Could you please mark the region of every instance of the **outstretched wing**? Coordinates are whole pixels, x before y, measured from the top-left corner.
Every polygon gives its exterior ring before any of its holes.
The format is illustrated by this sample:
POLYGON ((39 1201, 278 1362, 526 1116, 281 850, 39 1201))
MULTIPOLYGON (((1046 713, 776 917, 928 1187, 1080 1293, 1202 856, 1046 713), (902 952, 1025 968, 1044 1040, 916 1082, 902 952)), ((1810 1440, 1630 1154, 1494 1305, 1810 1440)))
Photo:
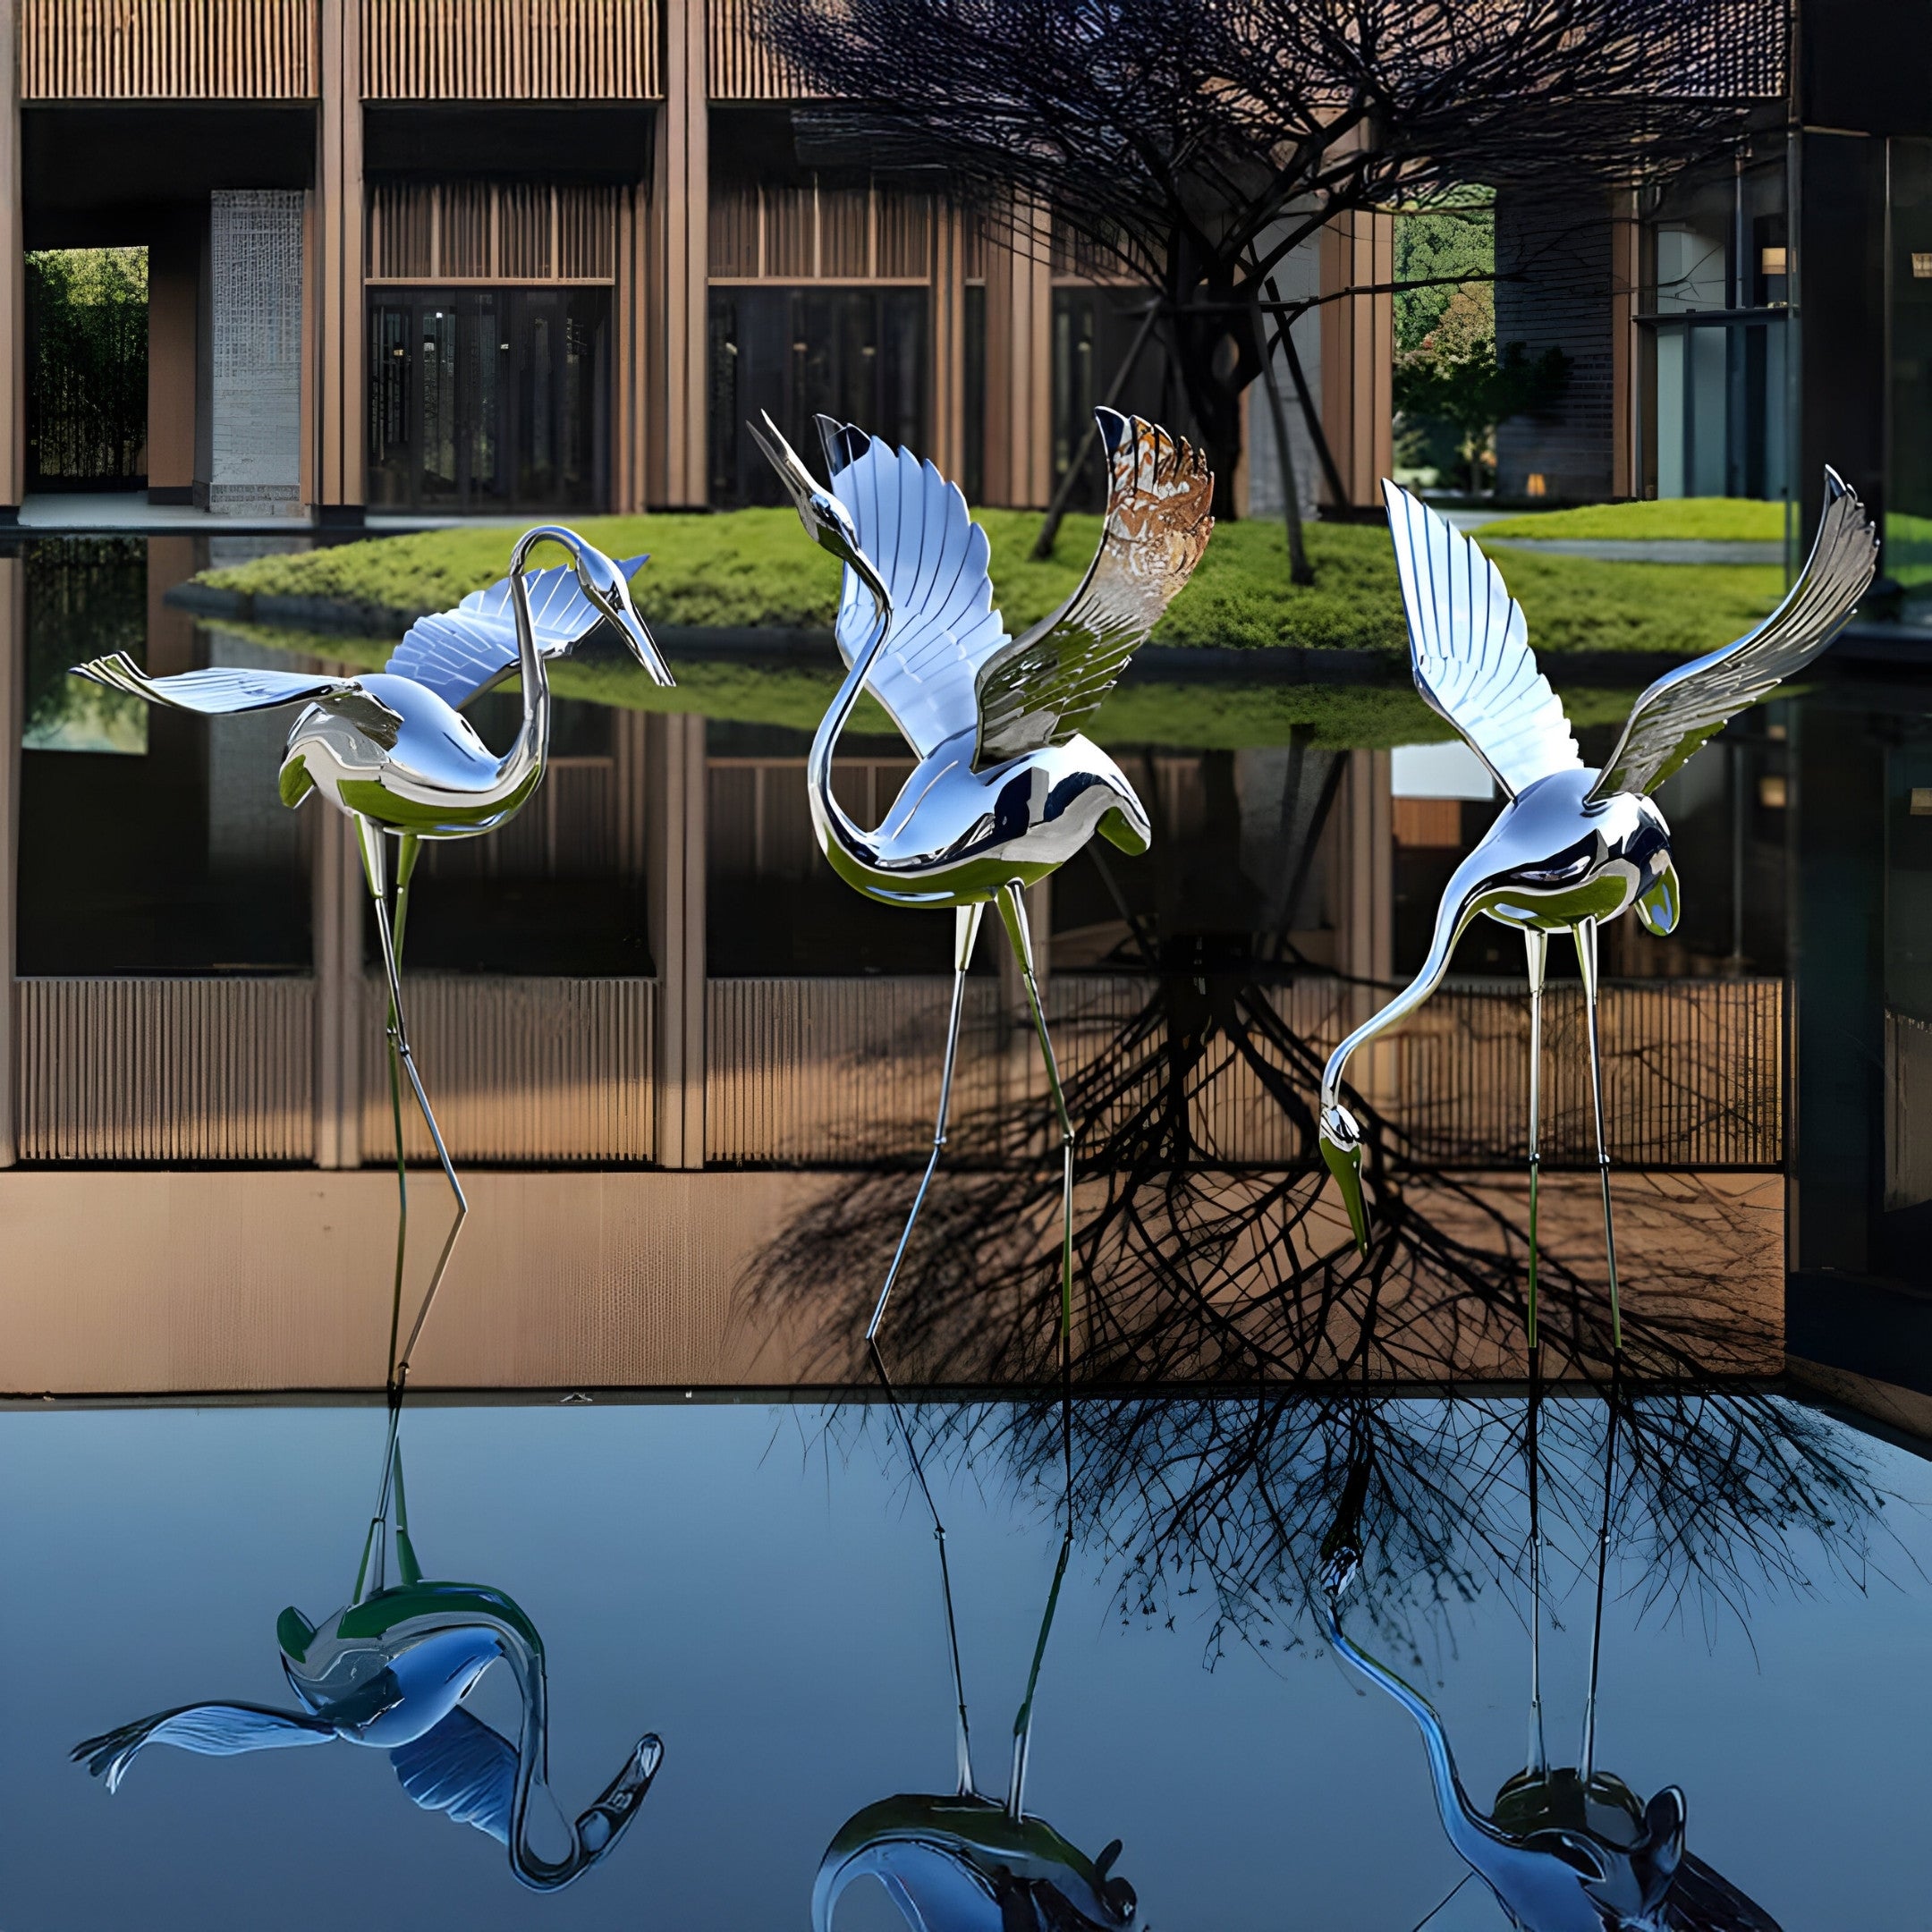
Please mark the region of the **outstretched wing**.
POLYGON ((1662 1920, 1673 1932, 1781 1932, 1776 1921, 1765 1910, 1694 1854, 1687 1854, 1681 1863, 1663 1905, 1662 1920))
POLYGON ((393 747, 403 720, 398 713, 366 691, 356 679, 243 667, 218 667, 156 678, 150 678, 123 651, 72 667, 71 674, 144 699, 150 703, 209 716, 233 716, 312 701, 349 718, 377 742, 393 747))
POLYGON ((420 1738, 391 1751, 391 1761, 405 1792, 419 1808, 445 1811, 456 1822, 470 1825, 507 1845, 519 1759, 516 1750, 501 1735, 458 1705, 420 1738))
POLYGON ((1539 778, 1582 765, 1570 723, 1528 644, 1526 618, 1495 564, 1464 535, 1402 487, 1385 479, 1383 487, 1410 638, 1413 679, 1424 700, 1462 735, 1512 798, 1539 778))
MULTIPOLYGON (((385 669, 423 684, 458 708, 514 672, 518 652, 510 578, 466 596, 454 609, 418 618, 406 632, 385 669)), ((558 656, 583 640, 602 620, 602 614, 584 594, 574 564, 564 564, 525 576, 538 649, 545 656, 558 656)), ((648 559, 642 555, 623 561, 618 566, 627 579, 648 559)))
MULTIPOLYGON (((987 537, 970 517, 962 494, 931 465, 850 425, 818 418, 835 495, 852 517, 862 549, 884 582, 892 601, 892 628, 866 682, 920 758, 975 724, 974 674, 1006 640, 999 614, 993 608, 987 537)), ((871 640, 876 621, 872 597, 848 566, 844 573, 835 629, 841 652, 850 665, 871 640)))
POLYGON ((188 1707, 143 1718, 79 1743, 70 1753, 72 1762, 85 1761, 91 1775, 105 1777, 109 1792, 114 1791, 135 1757, 149 1744, 165 1744, 203 1755, 222 1756, 327 1742, 335 1735, 333 1725, 307 1715, 247 1704, 223 1703, 188 1707))
POLYGON ((1097 411, 1109 470, 1109 494, 1101 543, 1080 584, 1063 606, 989 658, 978 675, 975 770, 1071 737, 1096 709, 1199 561, 1212 530, 1212 476, 1200 454, 1156 425, 1104 408, 1097 411))
POLYGON ((1877 569, 1877 537, 1860 499, 1835 471, 1826 468, 1825 506, 1814 546, 1801 575, 1780 606, 1762 624, 1733 644, 1679 667, 1653 682, 1637 700, 1614 750, 1591 789, 1589 803, 1623 792, 1649 793, 1675 772, 1732 717, 1749 708, 1818 657, 1862 597, 1877 569))

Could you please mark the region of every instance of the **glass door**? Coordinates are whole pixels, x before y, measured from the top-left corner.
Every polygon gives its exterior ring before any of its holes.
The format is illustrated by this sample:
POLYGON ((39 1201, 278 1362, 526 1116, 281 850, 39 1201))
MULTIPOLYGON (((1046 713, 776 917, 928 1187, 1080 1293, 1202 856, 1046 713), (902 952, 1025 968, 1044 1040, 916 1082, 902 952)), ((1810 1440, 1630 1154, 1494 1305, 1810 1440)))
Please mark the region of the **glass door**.
POLYGON ((599 509, 606 499, 608 434, 603 397, 608 296, 602 289, 385 291, 369 305, 369 501, 371 508, 479 513, 599 509))

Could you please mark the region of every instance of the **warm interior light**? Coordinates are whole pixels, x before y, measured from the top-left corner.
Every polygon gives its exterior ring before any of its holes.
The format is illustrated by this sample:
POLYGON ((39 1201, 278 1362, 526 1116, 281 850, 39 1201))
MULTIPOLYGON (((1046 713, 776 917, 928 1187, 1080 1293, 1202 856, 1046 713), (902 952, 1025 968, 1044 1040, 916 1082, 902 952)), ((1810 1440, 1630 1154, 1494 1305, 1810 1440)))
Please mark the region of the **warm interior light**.
POLYGON ((1771 809, 1781 809, 1786 807, 1788 800, 1786 778, 1781 775, 1767 775, 1760 778, 1758 785, 1759 802, 1762 807, 1771 809))
POLYGON ((1913 251, 1911 256, 1912 276, 1916 279, 1932 279, 1932 251, 1913 251))
POLYGON ((1760 252, 1760 272, 1767 277, 1785 275, 1787 272, 1787 250, 1784 245, 1765 246, 1760 252))
POLYGON ((1526 480, 1526 494, 1531 497, 1543 497, 1546 493, 1546 482, 1544 474, 1539 472, 1531 472, 1526 480))

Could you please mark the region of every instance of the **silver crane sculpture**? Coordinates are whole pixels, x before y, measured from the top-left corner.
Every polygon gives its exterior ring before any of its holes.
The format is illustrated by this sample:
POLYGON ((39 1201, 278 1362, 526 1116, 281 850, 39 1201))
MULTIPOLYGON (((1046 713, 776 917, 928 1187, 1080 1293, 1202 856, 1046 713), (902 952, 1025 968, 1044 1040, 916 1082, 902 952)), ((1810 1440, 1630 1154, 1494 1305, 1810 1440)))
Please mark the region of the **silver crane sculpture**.
POLYGON ((1464 1791, 1443 1720, 1425 1697, 1344 1633, 1340 1605, 1362 1568, 1361 1521, 1370 1472, 1368 1459, 1352 1456, 1343 1496, 1322 1550, 1322 1620, 1335 1654, 1410 1714, 1422 1733, 1434 1799, 1449 1843, 1521 1932, 1779 1932, 1775 1921, 1733 1882, 1686 1848, 1687 1803, 1680 1786, 1665 1786, 1644 1802, 1623 1780, 1595 1764, 1597 1690, 1619 1403, 1614 1383, 1608 1402, 1588 1688, 1578 1762, 1573 1767, 1551 1766, 1545 1741, 1541 1690, 1542 1538, 1538 1513, 1540 1377, 1533 1372, 1526 1431, 1531 1579, 1529 1764, 1503 1784, 1489 1815, 1481 1813, 1464 1791))
POLYGON ((1212 477, 1198 453, 1156 425, 1103 408, 1097 411, 1109 493, 1100 545, 1080 585, 1060 609, 1012 640, 992 602, 988 541, 957 488, 933 466, 853 427, 818 418, 832 483, 822 488, 769 419, 750 428, 792 497, 808 535, 845 565, 835 631, 849 672, 815 734, 807 766, 809 807, 818 843, 836 874, 868 897, 890 905, 954 911, 953 981, 932 1150, 865 1335, 873 1345, 945 1142, 968 969, 987 903, 996 903, 1024 985, 1063 1143, 1062 1353, 1072 1333, 1072 1131, 1035 971, 1023 894, 1100 835, 1131 856, 1148 851, 1153 833, 1145 809, 1118 765, 1080 731, 1200 559, 1211 531, 1212 477), (834 796, 831 763, 839 737, 865 691, 879 700, 919 760, 877 829, 858 826, 834 796))
POLYGON ((140 1753, 156 1744, 209 1757, 342 1742, 386 1751, 402 1788, 413 1803, 481 1831, 504 1845, 513 1876, 531 1890, 560 1890, 611 1852, 645 1799, 662 1763, 663 1745, 654 1733, 640 1737, 602 1794, 569 1825, 549 1791, 547 1757, 549 1715, 545 1648, 539 1632, 513 1598, 487 1585, 425 1580, 409 1531, 399 1445, 392 1442, 393 1482, 386 1486, 383 1515, 366 1540, 350 1602, 317 1626, 293 1606, 282 1611, 275 1631, 282 1668, 301 1707, 288 1710, 239 1701, 204 1703, 155 1714, 80 1742, 70 1754, 115 1792, 140 1753), (521 1716, 514 1742, 472 1715, 463 1701, 487 1670, 504 1662, 515 1684, 521 1716), (386 1555, 392 1533, 399 1580, 386 1583, 386 1555), (541 1848, 567 1843, 561 1858, 541 1848))
MULTIPOLYGON (((1062 1539, 1021 1704, 1014 1719, 1008 1788, 1004 1801, 980 1793, 973 1773, 967 1707, 943 1529, 939 1534, 939 1572, 953 1675, 957 1785, 950 1793, 902 1793, 864 1807, 839 1829, 820 1861, 811 1897, 811 1932, 832 1932, 838 1899, 855 1880, 867 1875, 879 1879, 911 1932, 1128 1932, 1139 1909, 1134 1887, 1112 1869, 1123 1848, 1117 1838, 1090 1859, 1044 1819, 1026 1812, 1025 1794, 1037 1694, 1046 1648, 1072 1546, 1072 1390, 1063 1382, 1059 1403, 1065 1514, 1062 1539)), ((914 1467, 922 1490, 926 1480, 914 1450, 914 1467)))
POLYGON ((1414 680, 1423 699, 1457 730, 1494 776, 1507 802, 1444 891, 1426 960, 1410 984, 1336 1046, 1322 1077, 1318 1134, 1322 1154, 1339 1187, 1359 1250, 1368 1252, 1361 1131, 1340 1097, 1350 1057, 1419 1008, 1441 984, 1458 939, 1479 914, 1521 930, 1525 943, 1530 995, 1528 1341, 1536 1345, 1536 1210, 1539 1168, 1541 1006, 1549 934, 1568 931, 1575 943, 1585 1001, 1614 1346, 1621 1349, 1621 1324, 1597 1024, 1599 928, 1631 909, 1654 935, 1668 935, 1680 917, 1680 891, 1665 820, 1650 795, 1720 729, 1817 657, 1860 600, 1876 571, 1877 537, 1857 495, 1827 468, 1824 511, 1803 573, 1774 614, 1741 639, 1660 676, 1639 697, 1610 758, 1600 770, 1585 767, 1563 707, 1530 652, 1524 614, 1495 564, 1439 515, 1393 483, 1383 484, 1409 633, 1414 680))
POLYGON ((398 1068, 409 1081, 456 1204, 451 1231, 400 1355, 393 1322, 388 1374, 393 1393, 400 1385, 469 1208, 416 1065, 407 1030, 399 972, 411 880, 423 842, 479 837, 509 821, 537 792, 546 769, 551 721, 547 665, 608 623, 656 684, 669 686, 673 678, 631 599, 626 571, 568 529, 546 525, 527 531, 515 544, 505 580, 411 626, 384 672, 352 677, 224 666, 151 679, 123 652, 73 666, 73 674, 158 705, 214 717, 300 705, 279 772, 280 798, 292 809, 314 792, 352 820, 375 914, 389 995, 387 1023, 399 1179, 403 1157, 398 1068), (458 708, 514 672, 521 679, 522 723, 507 753, 492 752, 458 708), (564 547, 571 563, 531 576, 526 566, 533 549, 546 541, 564 547), (386 837, 398 841, 394 920, 388 902, 386 837))

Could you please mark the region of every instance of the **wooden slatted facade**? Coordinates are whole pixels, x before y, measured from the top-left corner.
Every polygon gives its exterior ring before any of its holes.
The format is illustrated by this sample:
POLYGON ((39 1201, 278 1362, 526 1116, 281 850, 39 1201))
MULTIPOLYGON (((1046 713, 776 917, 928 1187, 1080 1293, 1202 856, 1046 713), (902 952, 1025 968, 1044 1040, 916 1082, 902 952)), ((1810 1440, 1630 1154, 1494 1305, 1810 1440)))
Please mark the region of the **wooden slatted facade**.
POLYGON ((829 188, 811 179, 801 185, 772 186, 736 182, 714 184, 710 214, 710 280, 715 283, 816 280, 927 284, 933 275, 934 206, 930 197, 877 188, 829 188))
POLYGON ((24 100, 280 100, 313 98, 318 92, 317 0, 20 0, 20 91, 24 100))
POLYGON ((631 191, 612 187, 530 183, 384 182, 372 187, 369 199, 366 279, 370 283, 609 284, 617 275, 620 223, 630 220, 631 191))
POLYGON ((522 101, 632 101, 658 97, 662 92, 658 0, 362 0, 363 97, 375 101, 514 100, 522 101))
POLYGON ((708 9, 708 82, 709 97, 716 101, 779 101, 806 97, 810 91, 795 68, 780 57, 759 30, 758 17, 758 0, 711 0, 708 9))

